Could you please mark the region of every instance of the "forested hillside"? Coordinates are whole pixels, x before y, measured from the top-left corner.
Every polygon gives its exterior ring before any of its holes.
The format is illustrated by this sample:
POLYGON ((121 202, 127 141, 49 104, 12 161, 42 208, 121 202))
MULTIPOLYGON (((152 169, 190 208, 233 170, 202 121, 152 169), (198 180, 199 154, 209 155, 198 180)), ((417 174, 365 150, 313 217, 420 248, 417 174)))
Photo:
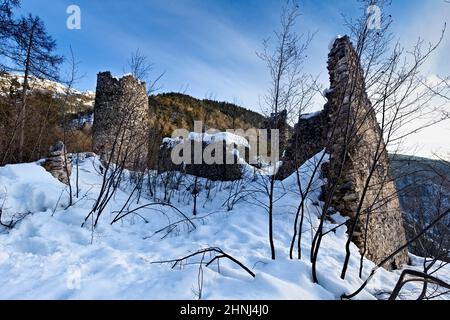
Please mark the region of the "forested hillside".
POLYGON ((177 93, 164 93, 149 97, 151 112, 161 125, 163 134, 169 137, 176 128, 185 128, 189 130, 193 130, 194 121, 202 121, 207 127, 222 130, 238 128, 242 129, 255 128, 260 128, 265 119, 261 114, 227 102, 222 102, 205 99, 201 100, 185 94, 177 93))

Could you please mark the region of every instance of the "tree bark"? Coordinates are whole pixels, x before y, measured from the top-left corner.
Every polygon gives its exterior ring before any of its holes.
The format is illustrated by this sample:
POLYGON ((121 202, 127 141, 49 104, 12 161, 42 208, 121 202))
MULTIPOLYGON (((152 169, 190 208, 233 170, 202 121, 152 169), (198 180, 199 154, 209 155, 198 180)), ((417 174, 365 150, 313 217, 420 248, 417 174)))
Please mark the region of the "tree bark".
POLYGON ((24 158, 24 150, 26 119, 27 95, 27 91, 29 80, 30 67, 31 59, 31 53, 33 45, 34 36, 34 32, 36 25, 36 23, 34 19, 31 29, 27 49, 27 53, 25 65, 25 69, 23 86, 22 93, 22 105, 20 113, 20 120, 19 143, 19 162, 23 162, 24 158))

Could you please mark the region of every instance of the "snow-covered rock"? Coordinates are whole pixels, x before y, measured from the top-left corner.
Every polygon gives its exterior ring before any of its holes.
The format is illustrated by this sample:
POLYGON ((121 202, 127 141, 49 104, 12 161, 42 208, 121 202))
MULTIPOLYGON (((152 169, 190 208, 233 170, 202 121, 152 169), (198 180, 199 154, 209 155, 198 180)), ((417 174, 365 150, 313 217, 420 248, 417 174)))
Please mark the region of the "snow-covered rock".
POLYGON ((208 144, 224 141, 227 144, 234 144, 238 146, 242 146, 250 149, 250 145, 247 139, 239 135, 234 134, 229 132, 220 132, 212 134, 208 133, 191 132, 188 136, 188 140, 198 141, 202 141, 208 144))
POLYGON ((309 113, 300 115, 300 119, 305 120, 307 120, 315 117, 319 115, 322 111, 316 111, 318 112, 309 113))

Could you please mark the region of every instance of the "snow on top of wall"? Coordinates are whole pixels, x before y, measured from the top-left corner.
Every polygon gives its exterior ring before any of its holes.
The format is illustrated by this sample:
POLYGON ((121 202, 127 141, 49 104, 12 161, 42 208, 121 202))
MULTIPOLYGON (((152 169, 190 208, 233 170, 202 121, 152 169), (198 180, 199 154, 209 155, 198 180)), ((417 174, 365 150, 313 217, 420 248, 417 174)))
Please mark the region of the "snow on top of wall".
POLYGON ((341 35, 336 35, 336 36, 332 38, 329 44, 328 49, 331 50, 332 50, 336 41, 337 40, 343 38, 343 36, 341 35))
POLYGON ((304 114, 303 113, 300 117, 300 119, 305 120, 307 120, 315 117, 319 115, 323 111, 318 111, 316 112, 304 114))
POLYGON ((236 144, 234 145, 250 148, 250 146, 247 139, 241 136, 228 132, 221 132, 212 134, 206 133, 191 132, 188 136, 188 140, 198 141, 198 142, 202 141, 208 144, 223 141, 227 144, 236 144))
POLYGON ((172 139, 174 138, 172 138, 167 137, 162 140, 163 145, 165 145, 171 147, 171 148, 180 143, 182 143, 182 140, 178 138, 172 139))
MULTIPOLYGON (((186 139, 192 141, 200 142, 202 141, 207 144, 212 144, 212 143, 224 141, 228 146, 233 144, 239 147, 251 148, 251 147, 247 139, 239 135, 234 134, 229 132, 220 132, 212 134, 208 133, 190 132, 186 139)), ((171 138, 167 137, 163 139, 162 143, 168 146, 172 147, 180 143, 183 143, 183 139, 177 138, 171 138)))
POLYGON ((114 80, 119 81, 125 78, 131 77, 136 80, 141 84, 145 84, 145 81, 140 80, 142 79, 138 79, 131 73, 124 73, 126 74, 118 75, 112 75, 111 73, 111 76, 114 80))
POLYGON ((335 89, 327 88, 323 90, 323 95, 325 98, 328 94, 333 92, 334 90, 335 89))

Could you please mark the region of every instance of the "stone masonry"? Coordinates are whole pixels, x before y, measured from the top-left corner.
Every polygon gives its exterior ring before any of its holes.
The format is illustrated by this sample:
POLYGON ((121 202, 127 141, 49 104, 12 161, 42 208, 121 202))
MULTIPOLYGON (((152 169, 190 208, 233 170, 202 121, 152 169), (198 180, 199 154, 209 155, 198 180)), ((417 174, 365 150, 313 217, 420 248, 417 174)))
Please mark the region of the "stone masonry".
POLYGON ((72 170, 72 166, 70 161, 67 156, 66 149, 63 142, 59 141, 54 146, 50 147, 49 151, 49 155, 44 164, 44 168, 54 177, 64 184, 68 184, 70 175, 72 170))
POLYGON ((113 163, 123 163, 125 167, 129 169, 140 170, 146 166, 148 161, 149 125, 149 111, 148 100, 145 83, 141 82, 129 74, 119 79, 112 77, 110 72, 98 73, 94 113, 93 136, 93 149, 101 158, 104 161, 111 159, 113 163))
POLYGON ((277 174, 278 178, 282 179, 286 178, 310 158, 325 148, 328 126, 328 118, 326 112, 320 112, 312 115, 304 115, 299 118, 299 122, 295 125, 293 134, 287 143, 286 149, 282 158, 283 164, 279 169, 277 174))
MULTIPOLYGON (((290 140, 278 178, 283 178, 293 173, 298 166, 325 148, 330 156, 329 161, 323 166, 322 171, 327 182, 323 189, 322 199, 329 199, 330 206, 349 218, 348 227, 352 224, 359 209, 360 214, 352 240, 368 258, 377 263, 381 261, 401 246, 406 243, 405 231, 396 188, 390 174, 390 164, 380 128, 374 111, 366 93, 364 78, 357 55, 348 37, 344 37, 336 40, 329 55, 328 66, 331 86, 326 95, 328 100, 323 111, 311 116, 301 117, 290 140)), ((383 266, 388 269, 395 269, 408 262, 408 254, 406 248, 383 266)))
POLYGON ((279 149, 281 153, 286 149, 288 140, 291 134, 292 128, 289 126, 287 116, 287 110, 284 110, 277 113, 272 113, 266 120, 263 124, 263 128, 268 130, 268 138, 270 141, 271 133, 270 129, 277 129, 279 136, 279 149))
MULTIPOLYGON (((175 145, 173 141, 165 139, 160 147, 160 151, 158 154, 158 172, 177 171, 182 172, 199 177, 206 178, 215 181, 232 181, 242 179, 242 167, 237 156, 234 152, 236 146, 233 144, 228 144, 224 141, 215 143, 222 143, 223 153, 222 163, 206 164, 203 160, 200 164, 195 164, 194 159, 194 152, 191 153, 190 158, 190 164, 183 164, 177 165, 173 163, 171 157, 172 151, 175 145), (226 163, 227 156, 233 159, 233 163, 226 163)), ((198 144, 200 150, 204 151, 208 144, 204 142, 185 139, 181 142, 180 140, 176 143, 191 144, 191 150, 195 150, 198 144)), ((248 149, 246 149, 246 154, 248 154, 248 149)))

